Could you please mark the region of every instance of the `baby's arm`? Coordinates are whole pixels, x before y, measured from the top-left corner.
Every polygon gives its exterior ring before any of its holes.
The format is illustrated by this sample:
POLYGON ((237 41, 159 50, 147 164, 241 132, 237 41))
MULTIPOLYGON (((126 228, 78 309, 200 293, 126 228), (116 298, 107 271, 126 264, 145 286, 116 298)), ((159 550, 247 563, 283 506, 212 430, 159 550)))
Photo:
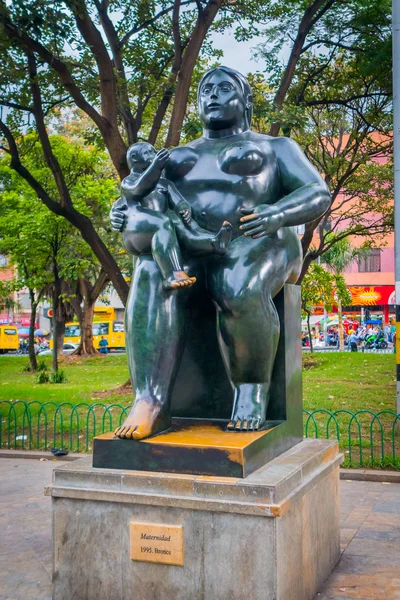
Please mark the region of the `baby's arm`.
POLYGON ((170 207, 174 212, 180 216, 186 225, 190 224, 192 216, 191 206, 183 197, 177 189, 173 183, 168 180, 164 180, 167 187, 170 207))
POLYGON ((140 200, 152 192, 155 188, 160 178, 162 170, 169 158, 169 152, 166 150, 160 150, 149 167, 141 174, 138 177, 130 175, 123 180, 121 184, 121 191, 128 196, 135 196, 140 200))

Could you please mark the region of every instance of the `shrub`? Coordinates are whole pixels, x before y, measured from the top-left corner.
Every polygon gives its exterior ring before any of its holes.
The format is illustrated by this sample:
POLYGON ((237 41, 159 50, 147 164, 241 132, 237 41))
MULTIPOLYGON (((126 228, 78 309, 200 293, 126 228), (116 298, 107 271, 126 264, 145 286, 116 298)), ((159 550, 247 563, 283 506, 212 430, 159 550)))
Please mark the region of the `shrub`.
POLYGON ((63 370, 59 370, 56 372, 54 372, 50 374, 49 379, 50 383, 56 384, 68 382, 64 371, 63 370))
POLYGON ((48 383, 49 381, 49 376, 47 372, 43 370, 41 370, 37 376, 36 378, 36 382, 37 384, 41 384, 48 383))

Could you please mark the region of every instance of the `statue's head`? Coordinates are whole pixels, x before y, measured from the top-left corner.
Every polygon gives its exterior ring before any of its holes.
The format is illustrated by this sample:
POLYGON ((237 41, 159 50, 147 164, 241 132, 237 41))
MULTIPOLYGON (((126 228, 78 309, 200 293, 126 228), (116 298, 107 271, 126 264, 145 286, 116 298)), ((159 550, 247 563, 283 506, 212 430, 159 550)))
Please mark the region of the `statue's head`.
POLYGON ((250 127, 252 118, 253 104, 251 88, 246 78, 239 72, 228 67, 222 66, 208 70, 200 81, 198 89, 198 104, 199 114, 205 129, 216 130, 239 127, 247 131, 250 127))
POLYGON ((127 162, 129 169, 133 168, 138 170, 142 170, 147 168, 152 162, 156 155, 156 151, 154 147, 149 143, 145 142, 139 142, 130 146, 127 152, 127 162))

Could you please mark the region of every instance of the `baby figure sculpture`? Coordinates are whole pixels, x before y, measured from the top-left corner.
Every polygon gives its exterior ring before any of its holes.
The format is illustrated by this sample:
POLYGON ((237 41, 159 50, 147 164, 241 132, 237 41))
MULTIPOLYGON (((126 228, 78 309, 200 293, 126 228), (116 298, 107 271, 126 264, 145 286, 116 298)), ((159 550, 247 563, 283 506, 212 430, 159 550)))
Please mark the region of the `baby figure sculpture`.
MULTIPOLYGON (((286 283, 296 283, 302 264, 301 246, 294 227, 322 217, 331 202, 326 184, 295 142, 285 137, 275 138, 251 131, 252 99, 250 86, 243 75, 228 67, 217 67, 207 72, 200 81, 198 92, 198 108, 204 135, 187 145, 158 153, 150 146, 133 147, 129 150, 133 172, 122 182, 122 197, 110 210, 113 229, 123 232, 124 244, 135 257, 135 268, 125 316, 128 359, 135 400, 128 416, 114 434, 122 438, 142 439, 168 429, 171 424, 171 399, 184 352, 189 340, 185 321, 196 294, 202 295, 213 308, 213 331, 217 328, 218 351, 222 357, 231 390, 231 418, 227 425, 228 430, 253 431, 262 428, 266 421, 272 374, 280 333, 280 323, 273 299, 286 283)), ((197 339, 201 339, 203 331, 197 331, 197 339)))
POLYGON ((164 289, 178 289, 191 286, 196 281, 196 277, 190 277, 183 271, 180 244, 193 254, 204 255, 211 253, 225 254, 232 235, 231 223, 225 221, 217 234, 202 229, 192 218, 190 204, 185 201, 172 182, 168 181, 160 176, 169 158, 169 152, 165 149, 158 152, 149 143, 139 142, 131 146, 127 153, 127 163, 132 173, 122 181, 121 188, 122 196, 119 203, 113 206, 121 209, 126 206, 128 210, 129 222, 123 233, 123 243, 128 252, 135 255, 151 252, 162 276, 164 289))

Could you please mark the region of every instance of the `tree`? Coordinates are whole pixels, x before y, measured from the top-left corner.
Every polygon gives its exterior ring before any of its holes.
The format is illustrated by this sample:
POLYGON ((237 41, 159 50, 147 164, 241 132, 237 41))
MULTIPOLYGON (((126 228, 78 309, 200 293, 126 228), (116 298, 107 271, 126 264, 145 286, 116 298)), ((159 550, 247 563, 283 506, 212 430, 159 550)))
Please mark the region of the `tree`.
MULTIPOLYGON (((41 290, 41 294, 52 298, 54 322, 53 340, 56 351, 62 349, 65 321, 72 318, 72 305, 81 324, 82 335, 79 353, 91 354, 96 352, 93 346, 91 327, 95 302, 109 280, 107 275, 86 243, 66 220, 51 214, 36 196, 31 187, 8 166, 8 160, 4 157, 0 177, 3 190, 0 196, 3 218, 1 232, 3 251, 9 254, 18 267, 18 272, 23 273, 40 263, 40 271, 46 279, 31 286, 32 294, 35 289, 41 290), (17 252, 22 237, 23 241, 22 250, 17 252)), ((108 166, 106 154, 93 147, 86 147, 76 141, 68 141, 64 136, 49 136, 54 152, 63 168, 68 166, 68 182, 73 200, 83 213, 89 216, 95 230, 101 234, 122 265, 120 252, 117 248, 117 237, 108 227, 109 198, 116 194, 116 182, 108 166)), ((37 180, 50 189, 54 183, 44 161, 40 145, 33 134, 29 134, 20 140, 20 146, 24 154, 26 163, 37 180)), ((32 309, 38 305, 31 293, 32 309)))
POLYGON ((302 241, 304 261, 299 283, 303 280, 309 265, 341 239, 356 236, 375 244, 393 229, 393 204, 391 90, 391 3, 387 0, 351 0, 345 3, 335 1, 309 31, 306 42, 299 46, 297 56, 292 53, 284 68, 273 58, 288 38, 296 39, 297 23, 294 2, 275 4, 276 23, 266 31, 267 43, 261 54, 268 64, 269 86, 262 77, 255 81, 256 98, 261 97, 255 105, 256 113, 255 123, 260 131, 276 134, 280 129, 298 141, 311 161, 322 174, 332 193, 332 203, 323 217, 306 225, 302 241))
POLYGON ((334 0, 310 2, 305 6, 297 0, 279 0, 271 4, 270 23, 264 32, 265 41, 258 50, 260 56, 265 62, 271 89, 269 118, 273 123, 270 129, 270 135, 278 135, 280 128, 287 129, 294 108, 313 105, 338 106, 353 112, 359 110, 358 100, 391 97, 391 0, 349 0, 345 2, 334 0), (290 48, 289 58, 283 65, 278 58, 285 46, 290 48), (348 81, 348 73, 342 73, 343 61, 352 64, 352 77, 348 81), (348 85, 346 90, 335 85, 339 78, 348 85), (353 82, 353 91, 348 93, 353 82))
POLYGON ((315 306, 323 305, 326 310, 330 311, 335 303, 338 307, 339 319, 339 325, 341 322, 341 305, 351 304, 351 296, 347 289, 344 277, 339 273, 330 273, 321 265, 313 263, 305 276, 302 287, 301 297, 302 311, 306 315, 308 331, 310 342, 310 349, 313 353, 313 348, 310 321, 311 313, 315 306))
POLYGON ((328 310, 331 310, 333 298, 333 283, 331 274, 318 264, 313 264, 308 271, 303 284, 301 294, 301 303, 303 315, 305 315, 307 319, 308 334, 310 342, 310 351, 313 352, 313 344, 311 332, 310 321, 311 314, 315 306, 322 305, 328 310))
MULTIPOLYGON (((382 75, 381 66, 386 67, 390 38, 389 0, 315 0, 305 3, 301 0, 250 0, 246 2, 225 0, 129 0, 122 4, 117 0, 68 0, 52 3, 41 0, 0 0, 0 45, 2 52, 0 105, 6 109, 0 122, 3 149, 12 157, 11 165, 32 187, 45 205, 56 214, 64 217, 81 233, 124 302, 127 298, 128 286, 113 256, 85 213, 78 208, 71 197, 66 174, 52 150, 46 125, 54 121, 55 110, 80 108, 90 123, 86 138, 107 149, 118 176, 122 178, 127 174, 126 145, 143 138, 161 146, 163 135, 167 146, 178 144, 182 131, 187 138, 195 132, 189 107, 193 105, 194 85, 198 79, 199 71, 219 56, 210 43, 211 32, 233 31, 236 39, 251 40, 252 36, 263 33, 267 42, 260 53, 269 76, 270 110, 266 116, 272 125, 271 133, 275 135, 282 129, 287 134, 303 108, 316 100, 307 96, 309 89, 331 90, 329 75, 321 80, 320 73, 330 73, 340 52, 349 52, 358 70, 367 82, 366 90, 355 94, 355 98, 374 98, 377 86, 385 86, 390 78, 382 75), (21 133, 34 124, 41 145, 44 158, 56 185, 52 194, 36 180, 26 165, 18 143, 21 133), (276 59, 284 44, 290 44, 290 56, 283 68, 276 59)), ((326 103, 358 111, 342 89, 337 97, 321 98, 326 103)))
POLYGON ((339 328, 339 336, 340 350, 344 350, 344 336, 342 312, 343 305, 351 305, 351 296, 346 287, 342 274, 345 270, 356 258, 361 256, 366 252, 366 248, 354 248, 348 239, 342 239, 337 241, 323 254, 322 259, 327 266, 336 278, 342 277, 343 282, 338 289, 337 300, 339 328), (344 292, 344 287, 347 292, 347 298, 344 292))
POLYGON ((31 369, 36 371, 37 365, 34 344, 34 335, 37 307, 46 287, 52 280, 50 269, 50 257, 48 241, 48 220, 46 214, 44 219, 42 210, 40 215, 33 210, 33 217, 27 218, 26 210, 32 210, 32 204, 26 201, 22 212, 19 196, 14 192, 10 194, 6 201, 11 210, 3 210, 0 219, 0 252, 10 257, 10 263, 16 265, 16 270, 14 278, 8 287, 9 291, 28 288, 31 305, 31 310, 29 334, 29 356, 31 369))
POLYGON ((220 31, 233 26, 239 36, 246 30, 240 21, 247 18, 254 20, 265 12, 262 0, 232 3, 227 0, 161 0, 157 3, 146 0, 129 0, 122 5, 118 0, 67 0, 53 4, 42 0, 16 0, 11 4, 0 0, 0 47, 2 52, 0 105, 7 108, 6 117, 0 120, 1 147, 11 155, 11 165, 32 187, 40 199, 53 213, 64 217, 81 233, 112 282, 123 303, 127 300, 128 286, 114 258, 85 213, 78 209, 72 198, 67 176, 52 148, 46 126, 57 107, 79 107, 92 122, 92 139, 107 149, 119 178, 127 176, 126 146, 142 138, 141 130, 145 120, 152 116, 152 124, 147 128, 149 140, 155 144, 166 119, 170 121, 166 141, 167 146, 178 144, 197 61, 217 56, 207 38, 213 26, 220 31), (44 158, 57 187, 51 194, 33 175, 26 166, 18 144, 20 134, 33 120, 44 158))

